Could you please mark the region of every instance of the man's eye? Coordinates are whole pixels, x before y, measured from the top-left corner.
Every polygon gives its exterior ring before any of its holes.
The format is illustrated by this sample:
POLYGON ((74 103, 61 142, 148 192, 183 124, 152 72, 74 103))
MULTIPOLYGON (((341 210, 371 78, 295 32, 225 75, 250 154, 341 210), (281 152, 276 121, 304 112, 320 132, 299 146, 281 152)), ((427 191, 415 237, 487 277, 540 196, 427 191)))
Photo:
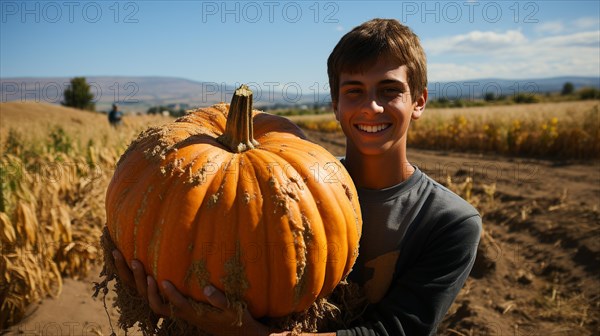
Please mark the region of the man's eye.
POLYGON ((344 92, 347 94, 354 95, 360 94, 362 91, 361 89, 357 88, 350 88, 352 89, 348 89, 344 92))
POLYGON ((399 88, 396 88, 392 87, 390 88, 384 88, 383 90, 383 94, 387 96, 395 96, 399 95, 403 93, 403 90, 399 88))

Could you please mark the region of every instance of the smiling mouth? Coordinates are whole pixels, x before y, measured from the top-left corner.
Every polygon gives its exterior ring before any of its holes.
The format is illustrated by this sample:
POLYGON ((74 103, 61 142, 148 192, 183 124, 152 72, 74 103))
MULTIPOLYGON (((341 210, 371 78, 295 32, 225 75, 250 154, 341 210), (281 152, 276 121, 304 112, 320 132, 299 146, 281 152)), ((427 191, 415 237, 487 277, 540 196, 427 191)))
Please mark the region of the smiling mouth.
POLYGON ((386 129, 392 125, 390 124, 383 124, 371 125, 357 124, 356 127, 360 130, 369 133, 375 133, 380 132, 386 129))

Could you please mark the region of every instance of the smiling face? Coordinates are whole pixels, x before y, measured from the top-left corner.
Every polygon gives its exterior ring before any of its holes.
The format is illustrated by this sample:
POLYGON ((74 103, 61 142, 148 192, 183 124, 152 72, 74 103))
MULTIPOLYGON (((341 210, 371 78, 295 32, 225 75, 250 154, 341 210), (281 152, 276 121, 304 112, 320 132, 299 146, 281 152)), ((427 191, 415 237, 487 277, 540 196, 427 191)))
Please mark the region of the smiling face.
POLYGON ((361 73, 350 73, 342 72, 339 79, 339 93, 337 101, 333 102, 336 118, 339 122, 347 138, 347 155, 378 156, 397 160, 399 153, 405 161, 406 141, 406 135, 411 119, 418 119, 424 109, 427 97, 427 90, 413 102, 407 77, 407 67, 386 59, 380 59, 372 67, 361 73))

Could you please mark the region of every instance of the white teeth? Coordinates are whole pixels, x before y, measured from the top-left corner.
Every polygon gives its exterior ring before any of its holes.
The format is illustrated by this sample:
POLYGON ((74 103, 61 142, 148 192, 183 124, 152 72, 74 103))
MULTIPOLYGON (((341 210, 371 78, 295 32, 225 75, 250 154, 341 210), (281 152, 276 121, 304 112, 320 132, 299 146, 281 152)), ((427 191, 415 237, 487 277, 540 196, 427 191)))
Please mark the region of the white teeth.
POLYGON ((389 127, 389 124, 369 125, 365 125, 359 124, 357 126, 359 130, 364 131, 369 133, 373 133, 381 131, 389 127))

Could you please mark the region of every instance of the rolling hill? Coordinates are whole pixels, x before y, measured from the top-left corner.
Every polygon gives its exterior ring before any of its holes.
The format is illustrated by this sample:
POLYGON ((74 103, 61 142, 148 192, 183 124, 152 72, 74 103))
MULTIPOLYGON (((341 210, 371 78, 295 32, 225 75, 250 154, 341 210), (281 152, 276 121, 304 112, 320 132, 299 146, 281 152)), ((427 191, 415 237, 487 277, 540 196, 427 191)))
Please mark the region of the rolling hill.
MULTIPOLYGON (((112 102, 118 102, 125 111, 145 112, 150 106, 173 104, 177 110, 179 106, 184 108, 209 105, 230 99, 235 85, 230 83, 201 82, 180 78, 166 77, 90 76, 86 78, 96 98, 97 110, 108 111, 112 102)), ((565 82, 572 82, 576 89, 587 86, 600 87, 600 80, 595 77, 558 77, 554 78, 517 80, 491 78, 487 79, 447 82, 429 82, 430 100, 442 97, 467 99, 480 98, 487 92, 508 96, 518 93, 539 93, 560 91, 565 82)), ((19 101, 31 101, 55 104, 60 104, 63 90, 69 85, 69 77, 17 77, 15 78, 0 78, 0 102, 19 101)), ((321 92, 317 95, 309 88, 302 88, 303 94, 292 101, 275 86, 273 94, 255 94, 255 107, 262 108, 277 105, 312 105, 316 103, 322 104, 330 101, 329 92, 321 92)))

